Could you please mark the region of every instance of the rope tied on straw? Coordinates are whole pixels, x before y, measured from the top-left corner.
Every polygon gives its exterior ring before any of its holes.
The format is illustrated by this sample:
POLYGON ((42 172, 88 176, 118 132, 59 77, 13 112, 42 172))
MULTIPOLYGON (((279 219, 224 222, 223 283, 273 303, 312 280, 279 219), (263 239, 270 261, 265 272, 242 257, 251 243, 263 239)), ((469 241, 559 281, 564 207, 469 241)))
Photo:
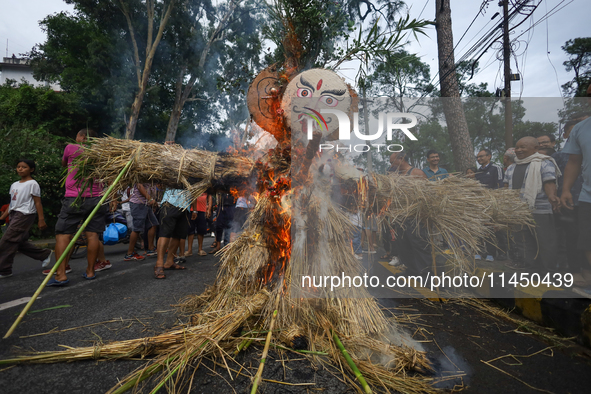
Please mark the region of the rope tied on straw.
POLYGON ((215 170, 216 166, 217 158, 218 157, 214 156, 211 161, 210 164, 210 183, 214 178, 215 180, 215 170))
MULTIPOLYGON (((182 168, 183 168, 186 155, 188 151, 187 150, 183 150, 183 153, 180 160, 178 170, 177 183, 179 183, 181 179, 182 172, 182 168)), ((184 183, 186 182, 183 176, 184 183)))
POLYGON ((92 359, 99 359, 101 354, 101 347, 102 347, 98 342, 94 347, 92 357, 92 359))

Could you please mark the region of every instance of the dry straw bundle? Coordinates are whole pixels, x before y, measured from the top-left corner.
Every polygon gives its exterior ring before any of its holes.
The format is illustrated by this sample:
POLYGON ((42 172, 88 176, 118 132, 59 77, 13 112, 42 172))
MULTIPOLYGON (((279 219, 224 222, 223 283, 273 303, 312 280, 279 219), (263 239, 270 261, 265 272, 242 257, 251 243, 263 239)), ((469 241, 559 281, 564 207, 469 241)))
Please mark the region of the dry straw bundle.
POLYGON ((350 188, 368 189, 363 193, 364 205, 372 211, 377 212, 382 226, 418 229, 417 223, 428 231, 433 249, 437 252, 443 252, 434 237, 441 237, 445 245, 449 246, 454 256, 453 262, 457 270, 463 272, 471 272, 473 268, 472 256, 482 249, 485 240, 495 245, 494 232, 500 230, 507 231, 511 228, 526 226, 533 227, 533 219, 527 204, 520 200, 518 191, 505 189, 489 189, 484 187, 477 181, 458 176, 452 176, 442 180, 432 181, 410 176, 372 174, 366 177, 356 170, 349 168, 337 168, 337 176, 350 188))
POLYGON ((195 149, 187 150, 178 145, 165 145, 157 143, 144 143, 134 140, 123 140, 110 137, 93 139, 78 159, 77 163, 80 169, 80 176, 87 178, 94 178, 100 180, 106 184, 110 184, 124 167, 129 159, 135 155, 134 161, 129 170, 121 180, 119 189, 138 183, 159 183, 168 187, 184 189, 195 199, 210 187, 240 187, 246 185, 253 172, 254 166, 254 161, 242 156, 212 152, 195 149))

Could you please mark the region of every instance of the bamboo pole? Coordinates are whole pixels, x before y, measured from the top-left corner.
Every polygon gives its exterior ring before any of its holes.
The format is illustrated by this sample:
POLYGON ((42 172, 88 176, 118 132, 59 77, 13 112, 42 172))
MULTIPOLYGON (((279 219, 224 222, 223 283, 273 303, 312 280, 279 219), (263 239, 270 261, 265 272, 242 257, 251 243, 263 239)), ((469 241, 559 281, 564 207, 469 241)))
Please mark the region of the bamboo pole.
POLYGON ((88 224, 92 219, 122 177, 132 164, 136 156, 142 148, 140 148, 128 162, 111 185, 104 194, 100 201, 88 217, 83 223, 78 231, 68 245, 66 249, 56 263, 55 263, 50 272, 45 278, 31 299, 26 305, 17 318, 4 337, 4 339, 8 338, 14 331, 33 304, 47 283, 53 276, 53 275, 59 266, 72 249, 76 241, 80 236, 88 224))
POLYGON ((372 391, 361 373, 357 367, 349 354, 342 343, 334 330, 331 330, 333 339, 343 355, 349 366, 352 370, 357 379, 362 386, 366 394, 372 394, 372 391))
MULTIPOLYGON (((279 291, 276 298, 275 307, 271 320, 262 356, 257 373, 255 377, 251 391, 251 394, 256 394, 259 382, 262 380, 262 374, 265 364, 268 353, 273 332, 274 324, 278 313, 278 309, 280 298, 281 292, 279 291)), ((283 282, 281 282, 280 289, 283 282)))

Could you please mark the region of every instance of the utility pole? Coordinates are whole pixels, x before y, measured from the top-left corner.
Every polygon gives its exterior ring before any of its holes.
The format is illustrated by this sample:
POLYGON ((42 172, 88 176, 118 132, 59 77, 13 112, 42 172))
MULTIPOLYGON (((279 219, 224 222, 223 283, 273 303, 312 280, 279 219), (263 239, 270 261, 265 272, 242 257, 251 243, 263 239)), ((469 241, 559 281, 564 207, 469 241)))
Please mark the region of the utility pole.
POLYGON ((440 87, 443 107, 452 149, 454 160, 455 170, 463 172, 468 168, 474 166, 474 151, 461 101, 456 73, 451 18, 450 0, 436 0, 436 25, 440 82, 440 87))
POLYGON ((509 4, 509 0, 502 0, 503 4, 503 50, 504 72, 504 93, 505 97, 504 101, 505 113, 505 150, 513 146, 513 135, 511 93, 511 71, 510 67, 511 45, 509 37, 509 11, 508 13, 509 4))

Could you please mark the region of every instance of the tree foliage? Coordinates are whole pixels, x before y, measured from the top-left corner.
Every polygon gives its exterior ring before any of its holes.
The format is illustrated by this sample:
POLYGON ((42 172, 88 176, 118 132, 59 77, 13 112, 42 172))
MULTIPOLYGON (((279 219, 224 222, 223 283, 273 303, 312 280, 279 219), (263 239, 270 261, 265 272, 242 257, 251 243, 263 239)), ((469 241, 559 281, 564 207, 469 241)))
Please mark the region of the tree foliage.
POLYGON ((266 60, 269 64, 278 62, 283 63, 286 58, 299 59, 299 65, 303 68, 322 67, 330 61, 338 57, 339 44, 347 39, 354 25, 347 12, 347 1, 343 0, 330 1, 314 0, 277 0, 269 9, 270 19, 263 29, 264 36, 276 45, 274 51, 267 53, 266 60))
MULTIPOLYGON (((0 147, 0 203, 9 203, 9 192, 11 184, 20 179, 15 170, 19 159, 28 159, 36 161, 36 169, 33 177, 40 185, 45 219, 51 232, 54 228, 61 205, 61 200, 63 196, 63 188, 60 182, 64 174, 61 164, 61 159, 67 139, 50 133, 43 127, 36 128, 29 124, 23 124, 7 127, 0 127, 0 137, 4 142, 0 147)), ((32 231, 34 236, 41 236, 41 233, 35 225, 32 231)))
POLYGON ((563 64, 568 72, 574 72, 574 78, 570 81, 562 85, 563 91, 566 96, 575 97, 585 97, 587 88, 591 82, 591 37, 587 38, 577 38, 569 40, 561 47, 569 57, 563 64))
POLYGON ((92 120, 87 112, 80 104, 80 99, 78 95, 73 93, 56 92, 46 87, 34 87, 24 82, 17 87, 16 81, 9 81, 4 85, 0 86, 0 129, 7 130, 26 126, 40 131, 59 136, 68 136, 73 137, 79 129, 87 126, 92 120))
MULTIPOLYGON (((180 138, 188 134, 218 131, 247 119, 244 93, 251 79, 261 68, 261 19, 264 9, 259 0, 229 1, 214 4, 209 0, 175 0, 178 6, 172 9, 171 15, 153 60, 137 125, 137 137, 145 140, 162 141, 170 124, 174 108, 180 109, 175 114, 180 138), (231 6, 235 7, 232 17, 222 23, 222 19, 231 6), (177 99, 179 91, 187 95, 181 106, 177 99), (204 53, 209 40, 211 45, 208 53, 204 53), (190 79, 193 83, 187 88, 190 79)), ((31 53, 32 63, 37 77, 43 80, 58 81, 65 90, 78 93, 83 103, 95 121, 93 125, 104 133, 122 136, 132 114, 132 104, 138 90, 138 67, 144 67, 144 54, 150 49, 148 43, 150 16, 153 17, 153 37, 167 2, 155 1, 152 16, 144 2, 133 0, 119 1, 67 0, 76 7, 74 14, 62 13, 49 16, 41 22, 48 35, 47 41, 37 46, 31 53), (123 11, 128 14, 133 29, 131 29, 123 11)))
POLYGON ((429 65, 421 61, 418 56, 408 53, 405 49, 401 49, 387 54, 384 61, 377 64, 373 72, 368 78, 368 84, 372 87, 368 90, 371 95, 401 98, 408 97, 417 97, 431 93, 434 89, 430 82, 430 69, 429 65))
POLYGON ((88 15, 80 11, 73 15, 64 12, 48 16, 39 23, 47 34, 47 40, 33 48, 29 55, 36 79, 45 81, 58 82, 64 91, 76 93, 81 103, 91 116, 91 126, 104 133, 121 132, 124 126, 124 115, 133 98, 133 71, 129 64, 131 54, 120 30, 116 29, 116 8, 110 13, 104 10, 99 15, 106 18, 103 22, 94 15, 88 15))

